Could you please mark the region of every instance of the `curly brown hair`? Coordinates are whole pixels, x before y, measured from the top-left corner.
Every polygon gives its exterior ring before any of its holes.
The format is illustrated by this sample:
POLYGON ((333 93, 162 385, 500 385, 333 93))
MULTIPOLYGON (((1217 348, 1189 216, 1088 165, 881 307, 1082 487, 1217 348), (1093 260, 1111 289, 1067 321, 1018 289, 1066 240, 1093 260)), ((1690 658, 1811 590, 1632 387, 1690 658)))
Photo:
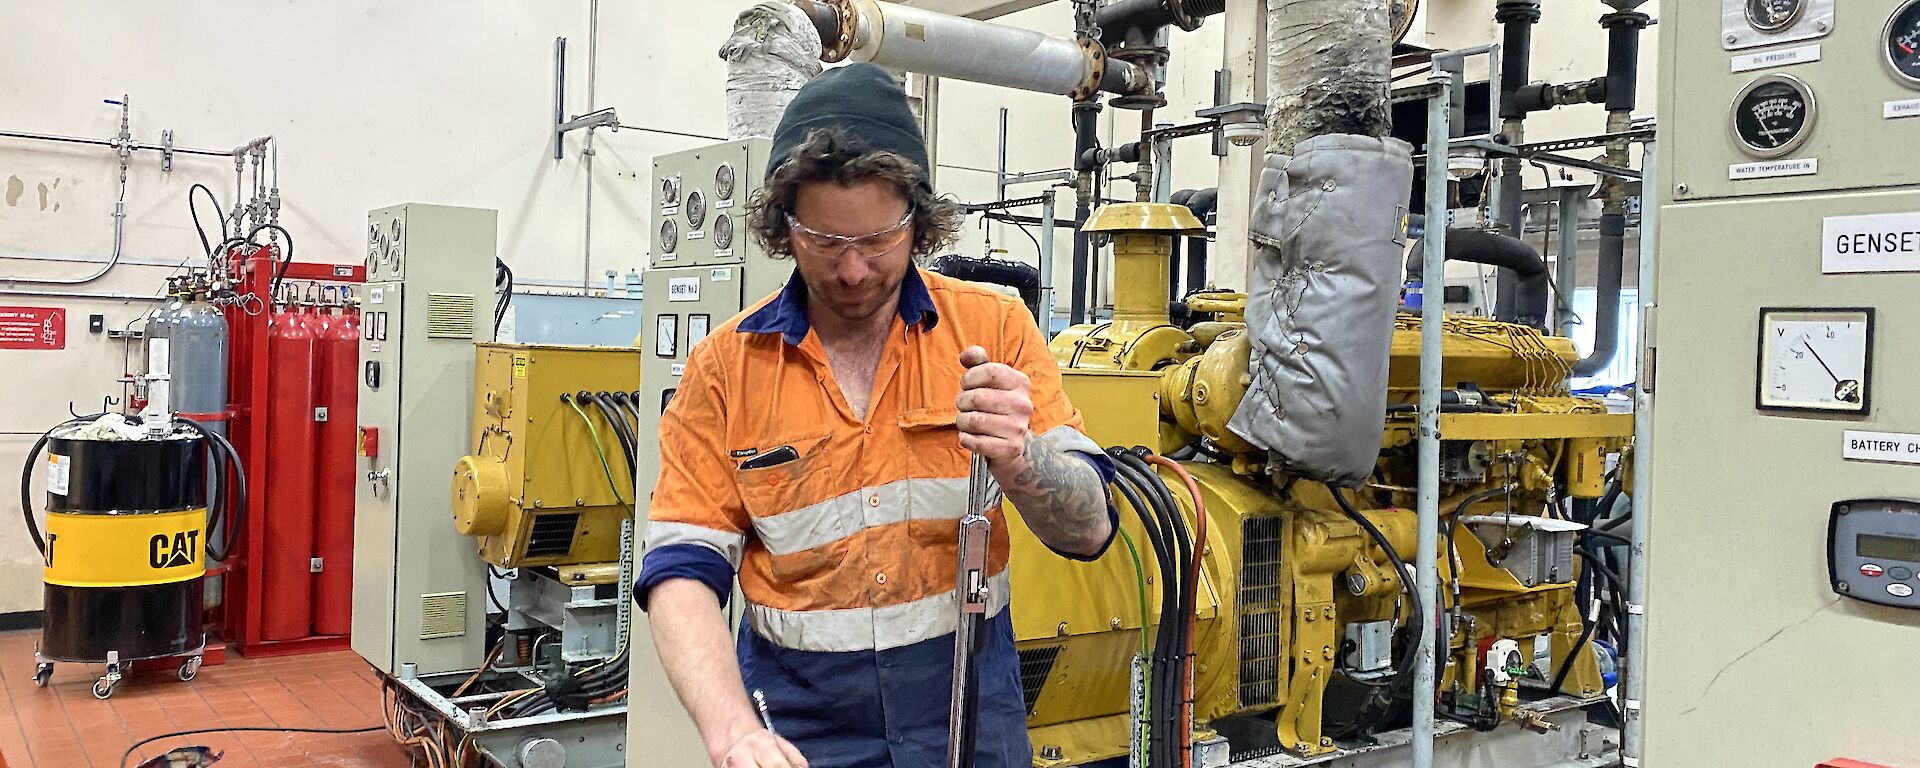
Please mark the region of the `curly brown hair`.
POLYGON ((814 129, 747 204, 746 222, 755 241, 773 258, 788 258, 793 256, 786 215, 791 213, 799 188, 804 184, 826 182, 847 186, 873 181, 889 182, 906 198, 912 211, 912 257, 917 261, 956 241, 965 216, 963 207, 949 196, 937 196, 919 182, 925 175, 916 163, 895 152, 869 149, 864 143, 837 127, 814 129))

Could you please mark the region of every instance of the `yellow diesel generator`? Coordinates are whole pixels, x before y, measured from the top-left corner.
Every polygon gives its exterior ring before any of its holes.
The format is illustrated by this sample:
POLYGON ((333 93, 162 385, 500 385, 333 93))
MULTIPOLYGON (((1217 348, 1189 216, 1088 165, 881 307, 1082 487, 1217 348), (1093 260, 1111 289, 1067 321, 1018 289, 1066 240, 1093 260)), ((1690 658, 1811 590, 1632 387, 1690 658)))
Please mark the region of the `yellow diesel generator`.
POLYGON ((1014 529, 1014 621, 1037 766, 1081 765, 1121 757, 1140 747, 1133 722, 1170 722, 1193 745, 1227 747, 1223 732, 1233 729, 1234 760, 1279 752, 1311 760, 1405 723, 1419 614, 1439 610, 1450 633, 1439 641, 1440 711, 1448 728, 1489 730, 1508 722, 1545 733, 1605 695, 1600 659, 1575 599, 1585 559, 1601 554, 1574 535, 1628 470, 1618 457, 1631 443, 1632 417, 1570 394, 1566 383, 1577 356, 1569 339, 1543 335, 1532 327, 1458 315, 1445 320, 1441 522, 1439 606, 1416 606, 1409 583, 1416 538, 1416 419, 1420 341, 1418 314, 1400 313, 1393 336, 1377 466, 1360 489, 1337 489, 1289 472, 1226 426, 1248 390, 1250 347, 1241 294, 1198 293, 1185 300, 1190 311, 1218 318, 1177 328, 1165 308, 1172 237, 1204 229, 1185 207, 1152 202, 1104 206, 1085 229, 1113 242, 1116 293, 1112 321, 1068 328, 1050 346, 1091 437, 1120 458, 1122 482, 1115 485, 1123 538, 1097 563, 1070 563, 1053 555, 1007 510, 1014 529))

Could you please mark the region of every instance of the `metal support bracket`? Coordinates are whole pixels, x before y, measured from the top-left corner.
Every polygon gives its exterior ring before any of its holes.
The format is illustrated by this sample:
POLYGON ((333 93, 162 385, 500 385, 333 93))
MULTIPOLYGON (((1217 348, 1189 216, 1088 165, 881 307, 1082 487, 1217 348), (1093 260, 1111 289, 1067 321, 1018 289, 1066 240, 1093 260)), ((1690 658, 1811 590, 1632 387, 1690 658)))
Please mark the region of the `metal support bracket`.
POLYGON ((173 131, 165 128, 162 132, 162 144, 161 149, 162 153, 161 170, 165 173, 171 173, 173 168, 174 148, 173 131))

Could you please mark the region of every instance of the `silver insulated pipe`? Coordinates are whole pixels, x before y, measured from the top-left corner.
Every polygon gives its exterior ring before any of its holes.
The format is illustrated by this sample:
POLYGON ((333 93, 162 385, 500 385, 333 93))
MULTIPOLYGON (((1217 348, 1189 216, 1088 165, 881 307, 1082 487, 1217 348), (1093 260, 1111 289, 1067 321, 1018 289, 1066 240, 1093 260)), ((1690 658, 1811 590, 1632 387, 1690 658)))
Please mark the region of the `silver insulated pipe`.
POLYGON ((1099 92, 1128 94, 1150 91, 1153 85, 1145 73, 1128 63, 1107 58, 1103 47, 1095 40, 1077 40, 875 0, 810 1, 799 4, 823 26, 823 61, 868 61, 890 69, 1083 99, 1099 92))

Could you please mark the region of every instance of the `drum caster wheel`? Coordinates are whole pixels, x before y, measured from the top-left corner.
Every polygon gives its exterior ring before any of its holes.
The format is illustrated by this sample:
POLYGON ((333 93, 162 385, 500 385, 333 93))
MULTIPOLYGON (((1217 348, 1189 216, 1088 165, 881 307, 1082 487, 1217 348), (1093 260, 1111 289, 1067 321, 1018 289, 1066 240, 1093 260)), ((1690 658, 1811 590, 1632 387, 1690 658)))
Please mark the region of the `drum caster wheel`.
POLYGON ((92 690, 93 695, 96 699, 105 700, 112 696, 117 681, 111 681, 106 678, 102 678, 93 683, 92 690))
POLYGON ((193 656, 183 661, 179 666, 177 670, 177 675, 178 679, 184 682, 189 682, 195 679, 199 670, 202 665, 202 657, 198 656, 193 656))
POLYGON ((36 665, 36 671, 33 677, 36 687, 43 687, 47 686, 53 673, 54 665, 51 663, 43 662, 36 665))

